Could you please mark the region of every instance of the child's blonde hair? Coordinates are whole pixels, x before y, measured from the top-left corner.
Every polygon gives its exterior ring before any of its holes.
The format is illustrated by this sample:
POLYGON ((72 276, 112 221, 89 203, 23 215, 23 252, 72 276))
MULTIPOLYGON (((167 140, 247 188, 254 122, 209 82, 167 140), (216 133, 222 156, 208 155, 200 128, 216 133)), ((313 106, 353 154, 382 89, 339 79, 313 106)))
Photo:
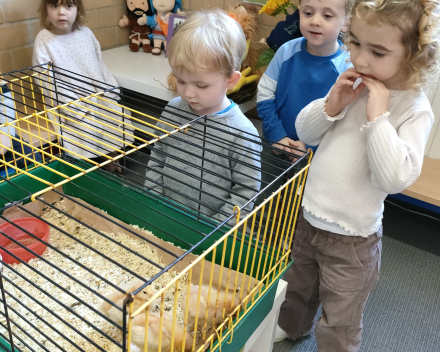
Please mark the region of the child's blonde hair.
POLYGON ((50 30, 52 25, 48 18, 48 14, 47 9, 48 5, 57 5, 55 4, 64 5, 73 5, 77 7, 77 16, 75 21, 73 25, 73 29, 76 30, 85 24, 85 14, 86 14, 84 5, 82 0, 41 0, 39 11, 41 17, 40 19, 42 28, 46 28, 46 29, 50 30))
POLYGON ((192 13, 178 29, 167 46, 167 54, 169 59, 170 65, 179 69, 183 69, 192 73, 200 71, 209 71, 220 72, 229 77, 235 71, 239 71, 246 48, 246 41, 245 36, 240 25, 223 11, 219 9, 213 10, 203 10, 192 13))
POLYGON ((437 71, 438 65, 436 56, 438 49, 437 31, 439 22, 438 19, 438 8, 439 2, 436 0, 356 0, 355 5, 352 11, 352 15, 370 24, 389 25, 399 28, 402 34, 401 39, 401 43, 406 47, 406 53, 401 68, 405 78, 406 89, 421 88, 427 83, 427 77, 437 71))

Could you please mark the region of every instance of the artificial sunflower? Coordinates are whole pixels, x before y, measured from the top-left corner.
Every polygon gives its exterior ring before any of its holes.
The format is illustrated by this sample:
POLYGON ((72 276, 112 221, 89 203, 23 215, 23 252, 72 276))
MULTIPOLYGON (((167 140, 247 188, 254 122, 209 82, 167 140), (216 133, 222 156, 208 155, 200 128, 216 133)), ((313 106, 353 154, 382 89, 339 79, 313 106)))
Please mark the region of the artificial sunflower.
POLYGON ((263 6, 259 12, 259 14, 264 13, 265 13, 271 16, 275 16, 281 13, 288 14, 287 9, 291 6, 295 11, 298 7, 289 1, 291 0, 268 0, 264 6, 263 6))

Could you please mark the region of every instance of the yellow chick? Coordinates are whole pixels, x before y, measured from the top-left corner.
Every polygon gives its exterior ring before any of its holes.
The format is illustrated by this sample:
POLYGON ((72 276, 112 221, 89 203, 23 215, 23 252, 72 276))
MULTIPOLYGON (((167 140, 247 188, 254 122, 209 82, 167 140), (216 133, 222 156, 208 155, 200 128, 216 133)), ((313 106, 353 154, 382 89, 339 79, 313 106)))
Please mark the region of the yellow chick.
MULTIPOLYGON (((99 304, 98 309, 101 312, 116 323, 122 324, 122 312, 107 302, 105 301, 99 304)), ((133 311, 137 310, 140 307, 150 299, 155 293, 155 289, 150 285, 149 285, 137 294, 134 298, 133 307, 133 311)), ((126 292, 133 292, 146 282, 143 280, 137 279, 127 283, 120 287, 126 292)), ((119 292, 121 291, 116 291, 107 296, 107 298, 122 308, 126 294, 119 292)), ((153 310, 155 303, 149 305, 149 310, 153 310)))
MULTIPOLYGON (((212 287, 209 298, 209 305, 208 302, 209 285, 204 285, 201 287, 199 309, 197 313, 197 305, 199 290, 199 285, 195 285, 190 288, 188 303, 188 323, 194 326, 196 317, 198 317, 197 322, 198 327, 205 324, 206 311, 207 313, 207 324, 212 326, 214 322, 217 324, 221 323, 226 317, 231 312, 240 304, 236 294, 234 298, 233 292, 229 291, 227 297, 225 290, 218 291, 212 287), (225 309, 224 317, 222 317, 224 307, 225 309), (225 296, 227 298, 225 303, 225 296), (216 301, 217 303, 217 309, 216 306, 216 301)), ((185 294, 182 302, 184 311, 186 308, 187 299, 185 294)))
MULTIPOLYGON (((145 345, 145 314, 140 314, 133 319, 132 326, 132 330, 130 350, 133 352, 144 351, 145 345)), ((148 339, 147 352, 157 352, 159 349, 159 336, 161 328, 160 323, 160 315, 157 313, 150 313, 148 321, 148 339)), ((174 347, 173 351, 178 352, 184 352, 191 351, 192 345, 192 336, 186 331, 185 331, 182 325, 177 322, 175 323, 174 338, 174 347), (183 340, 185 336, 185 343, 184 348, 182 351, 183 340)), ((163 312, 162 329, 161 352, 167 352, 171 350, 171 339, 173 328, 173 315, 167 312, 163 312)))

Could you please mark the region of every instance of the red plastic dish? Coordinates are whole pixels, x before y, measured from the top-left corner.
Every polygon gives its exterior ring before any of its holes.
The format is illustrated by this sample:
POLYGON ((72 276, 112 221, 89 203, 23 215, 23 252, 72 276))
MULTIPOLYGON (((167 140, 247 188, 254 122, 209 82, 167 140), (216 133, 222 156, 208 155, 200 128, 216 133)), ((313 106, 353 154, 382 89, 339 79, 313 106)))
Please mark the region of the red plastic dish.
MULTIPOLYGON (((43 254, 47 246, 15 226, 8 222, 7 222, 0 225, 0 230, 4 233, 18 241, 34 252, 39 255, 43 254)), ((23 248, 17 245, 12 241, 0 233, 0 253, 4 262, 9 264, 20 263, 20 261, 10 255, 4 250, 5 248, 19 258, 26 262, 35 257, 36 256, 23 248)), ((10 221, 12 222, 46 242, 48 241, 50 229, 50 226, 38 219, 34 218, 21 218, 10 221)))

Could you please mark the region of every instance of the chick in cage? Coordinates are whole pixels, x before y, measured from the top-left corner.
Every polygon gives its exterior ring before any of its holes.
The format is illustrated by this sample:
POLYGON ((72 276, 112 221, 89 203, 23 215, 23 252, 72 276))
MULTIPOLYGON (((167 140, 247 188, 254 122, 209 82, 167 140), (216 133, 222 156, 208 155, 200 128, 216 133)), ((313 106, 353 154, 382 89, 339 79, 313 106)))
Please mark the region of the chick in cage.
MULTIPOLYGON (((134 292, 138 288, 143 285, 145 281, 138 279, 136 279, 120 287, 124 292, 121 292, 118 290, 107 296, 107 299, 111 301, 115 304, 119 306, 123 306, 124 301, 127 296, 126 293, 125 292, 134 292)), ((103 301, 98 307, 99 310, 109 318, 118 324, 122 324, 122 315, 121 311, 117 309, 107 301, 103 301)), ((150 285, 140 291, 140 293, 133 298, 133 309, 136 310, 149 300, 155 293, 154 286, 150 285)), ((154 303, 150 305, 150 309, 154 309, 155 305, 154 303)), ((147 282, 149 280, 146 278, 147 282)))
POLYGON ((240 302, 236 294, 230 290, 227 294, 225 290, 217 290, 213 288, 210 289, 208 285, 203 285, 201 286, 195 285, 190 288, 189 297, 184 296, 183 300, 184 306, 184 311, 188 305, 188 323, 194 326, 197 318, 197 325, 202 326, 206 324, 210 326, 220 323, 232 312, 239 306, 240 302))
POLYGON ((167 312, 164 312, 162 317, 156 313, 149 314, 148 321, 148 328, 146 329, 145 325, 146 321, 145 314, 140 315, 133 319, 131 347, 131 352, 139 352, 144 351, 145 343, 145 334, 147 329, 147 339, 148 351, 155 352, 159 351, 159 345, 161 352, 169 352, 171 349, 171 345, 173 345, 173 351, 180 352, 184 352, 191 351, 193 339, 190 333, 178 322, 173 320, 173 315, 167 312), (162 333, 161 340, 159 342, 160 335, 162 333))
POLYGON ((252 210, 254 204, 248 201, 260 191, 260 158, 261 146, 257 130, 241 111, 239 107, 225 96, 226 88, 232 88, 240 77, 239 69, 246 46, 245 36, 239 24, 222 10, 196 12, 190 15, 175 34, 167 47, 168 59, 174 75, 177 79, 177 90, 180 96, 170 101, 156 126, 169 130, 168 122, 184 125, 195 116, 201 116, 197 123, 193 124, 185 134, 170 137, 155 144, 147 167, 145 187, 161 195, 173 199, 197 212, 223 222, 234 210, 234 206, 242 207, 243 216, 252 210))

